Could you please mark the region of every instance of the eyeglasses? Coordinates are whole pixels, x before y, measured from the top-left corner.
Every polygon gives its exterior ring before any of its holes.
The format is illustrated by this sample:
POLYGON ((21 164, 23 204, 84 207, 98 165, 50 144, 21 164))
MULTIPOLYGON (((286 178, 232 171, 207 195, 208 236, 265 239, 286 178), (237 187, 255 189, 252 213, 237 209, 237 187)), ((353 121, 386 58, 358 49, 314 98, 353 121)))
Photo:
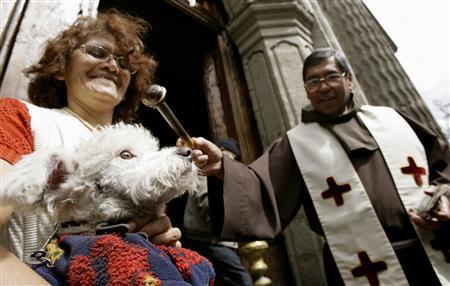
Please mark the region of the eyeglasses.
POLYGON ((119 68, 127 71, 131 74, 135 74, 137 70, 136 66, 131 63, 128 56, 116 56, 112 54, 109 50, 104 47, 100 45, 90 44, 84 44, 79 47, 84 53, 102 62, 106 62, 113 58, 116 62, 119 68))
POLYGON ((306 90, 310 92, 314 92, 318 90, 321 86, 321 82, 323 81, 330 87, 336 87, 340 85, 341 83, 342 78, 346 75, 346 72, 341 73, 343 74, 333 73, 321 78, 314 78, 310 79, 305 82, 305 86, 306 90))

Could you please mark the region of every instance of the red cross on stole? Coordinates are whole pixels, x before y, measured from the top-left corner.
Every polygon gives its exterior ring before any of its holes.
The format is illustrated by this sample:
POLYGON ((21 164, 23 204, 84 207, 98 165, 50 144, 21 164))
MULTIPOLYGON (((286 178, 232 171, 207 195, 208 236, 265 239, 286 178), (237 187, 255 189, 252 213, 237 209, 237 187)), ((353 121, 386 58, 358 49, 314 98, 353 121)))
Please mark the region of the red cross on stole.
POLYGON ((401 168, 401 172, 404 174, 412 174, 414 178, 416 185, 420 187, 423 183, 422 178, 421 176, 426 175, 426 171, 425 168, 417 166, 413 157, 409 156, 407 158, 409 165, 410 166, 403 167, 401 168))
POLYGON ((338 185, 333 177, 328 177, 326 180, 329 188, 321 193, 321 195, 323 199, 327 199, 333 197, 337 206, 340 206, 344 204, 344 202, 342 194, 351 190, 351 188, 350 184, 346 184, 338 185))
POLYGON ((371 286, 379 285, 380 283, 378 277, 378 272, 380 272, 387 269, 387 264, 383 261, 372 262, 368 256, 367 252, 363 251, 364 252, 358 252, 358 256, 361 262, 361 265, 356 267, 351 270, 353 276, 356 277, 366 276, 371 286))

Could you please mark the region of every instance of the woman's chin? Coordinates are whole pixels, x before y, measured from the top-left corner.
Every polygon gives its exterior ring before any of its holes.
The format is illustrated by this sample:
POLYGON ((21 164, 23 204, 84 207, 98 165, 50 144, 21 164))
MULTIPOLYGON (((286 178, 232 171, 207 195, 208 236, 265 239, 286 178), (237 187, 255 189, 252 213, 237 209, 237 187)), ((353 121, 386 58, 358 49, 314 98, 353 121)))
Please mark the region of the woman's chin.
POLYGON ((94 92, 96 97, 103 102, 108 102, 115 103, 115 105, 116 105, 122 101, 123 95, 119 94, 116 89, 104 88, 100 89, 96 89, 94 92))

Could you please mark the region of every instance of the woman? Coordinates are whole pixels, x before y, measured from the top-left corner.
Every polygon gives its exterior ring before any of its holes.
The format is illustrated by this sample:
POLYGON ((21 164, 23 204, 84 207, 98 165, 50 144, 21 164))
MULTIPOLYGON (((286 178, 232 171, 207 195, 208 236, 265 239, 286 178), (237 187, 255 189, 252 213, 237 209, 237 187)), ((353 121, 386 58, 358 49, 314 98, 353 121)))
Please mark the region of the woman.
MULTIPOLYGON (((93 128, 98 125, 108 125, 118 121, 129 122, 134 119, 145 87, 152 81, 156 65, 154 60, 143 53, 142 37, 148 31, 148 24, 142 20, 112 10, 99 14, 97 18, 81 17, 71 26, 62 32, 55 38, 48 41, 44 54, 38 63, 24 71, 31 79, 28 90, 28 94, 32 104, 9 98, 0 99, 0 155, 1 175, 7 175, 8 167, 18 161, 21 156, 42 148, 55 148, 59 146, 73 146, 90 135, 93 128)), ((2 237, 2 246, 9 249, 22 260, 26 260, 31 252, 39 248, 52 232, 51 218, 46 214, 27 216, 12 215, 15 206, 1 204, 0 215, 0 229, 4 229, 2 237)), ((131 229, 147 232, 154 243, 177 244, 180 237, 180 230, 171 227, 168 217, 161 217, 155 221, 147 222, 143 217, 130 222, 131 229)), ((18 284, 45 282, 6 250, 1 248, 2 280, 0 284, 9 284, 13 281, 18 284)))

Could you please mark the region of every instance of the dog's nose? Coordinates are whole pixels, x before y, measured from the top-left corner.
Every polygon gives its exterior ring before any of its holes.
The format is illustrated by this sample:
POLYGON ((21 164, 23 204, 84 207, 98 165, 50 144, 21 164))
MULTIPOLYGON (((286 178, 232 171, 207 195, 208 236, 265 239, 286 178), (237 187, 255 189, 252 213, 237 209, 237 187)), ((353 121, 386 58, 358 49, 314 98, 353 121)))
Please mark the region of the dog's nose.
POLYGON ((192 150, 190 148, 186 147, 181 147, 176 150, 176 152, 177 154, 184 157, 190 158, 192 154, 192 150))

